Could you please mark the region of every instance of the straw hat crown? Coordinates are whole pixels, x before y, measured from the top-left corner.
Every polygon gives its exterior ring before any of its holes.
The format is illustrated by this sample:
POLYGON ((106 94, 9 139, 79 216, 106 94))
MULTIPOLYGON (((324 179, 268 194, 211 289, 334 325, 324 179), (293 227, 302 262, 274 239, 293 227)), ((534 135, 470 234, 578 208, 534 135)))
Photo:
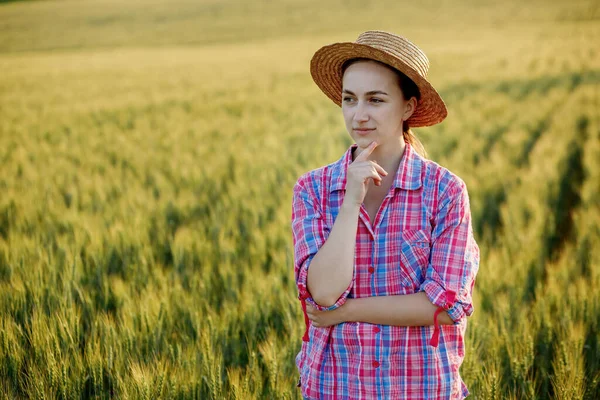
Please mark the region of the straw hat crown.
POLYGON ((356 43, 370 46, 389 53, 400 59, 409 66, 418 72, 422 76, 426 79, 429 66, 429 61, 424 52, 404 37, 381 31, 368 31, 359 35, 356 43))
POLYGON ((354 58, 368 58, 382 62, 400 71, 410 78, 419 87, 420 97, 416 110, 407 121, 410 127, 429 126, 441 122, 447 115, 447 110, 445 104, 438 93, 429 82, 427 78, 429 67, 429 61, 424 52, 406 38, 389 32, 372 30, 360 34, 355 42, 348 42, 336 43, 322 47, 314 54, 311 60, 311 74, 314 81, 325 94, 339 106, 341 106, 342 96, 342 66, 345 61, 354 58))

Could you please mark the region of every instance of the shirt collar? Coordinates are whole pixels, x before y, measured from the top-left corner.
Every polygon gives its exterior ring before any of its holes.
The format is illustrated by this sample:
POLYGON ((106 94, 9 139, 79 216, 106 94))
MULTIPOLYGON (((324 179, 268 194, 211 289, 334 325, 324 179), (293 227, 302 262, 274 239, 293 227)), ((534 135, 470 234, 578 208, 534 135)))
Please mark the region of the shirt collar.
MULTIPOLYGON (((405 141, 406 146, 392 185, 393 187, 408 190, 414 190, 420 188, 422 183, 421 172, 424 159, 416 152, 409 142, 405 141)), ((352 163, 352 152, 359 146, 355 143, 350 146, 342 157, 333 165, 332 172, 332 183, 330 188, 330 192, 337 190, 345 190, 346 182, 346 174, 348 166, 352 163)))

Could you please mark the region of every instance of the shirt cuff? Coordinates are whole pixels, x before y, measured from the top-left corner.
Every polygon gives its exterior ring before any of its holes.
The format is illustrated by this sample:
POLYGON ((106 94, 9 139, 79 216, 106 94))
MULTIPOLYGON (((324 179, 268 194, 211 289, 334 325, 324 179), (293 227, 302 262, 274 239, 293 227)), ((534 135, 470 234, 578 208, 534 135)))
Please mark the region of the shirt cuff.
POLYGON ((310 304, 315 308, 320 311, 331 311, 336 309, 344 305, 348 297, 348 295, 352 287, 352 282, 347 289, 343 292, 335 303, 330 306, 323 306, 315 302, 313 298, 306 291, 305 298, 306 302, 310 304))
POLYGON ((334 304, 328 306, 324 306, 317 303, 315 301, 312 297, 307 288, 307 281, 308 269, 309 265, 312 260, 312 258, 308 259, 300 269, 299 274, 297 285, 298 285, 299 293, 298 299, 304 300, 315 308, 320 311, 331 311, 336 309, 344 305, 352 288, 354 284, 354 276, 346 289, 339 297, 334 304))
POLYGON ((453 321, 455 325, 459 324, 462 318, 469 315, 465 310, 462 303, 456 299, 456 301, 449 301, 447 300, 453 296, 448 296, 448 292, 444 287, 434 280, 428 279, 420 285, 420 291, 424 291, 431 302, 435 305, 444 309, 453 321))

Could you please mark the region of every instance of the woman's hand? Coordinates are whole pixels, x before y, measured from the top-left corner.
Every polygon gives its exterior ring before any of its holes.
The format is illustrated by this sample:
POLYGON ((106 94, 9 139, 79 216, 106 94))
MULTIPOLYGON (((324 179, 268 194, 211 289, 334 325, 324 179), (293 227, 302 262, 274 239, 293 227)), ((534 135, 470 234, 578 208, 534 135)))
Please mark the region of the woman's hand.
POLYGON ((347 322, 346 312, 348 303, 353 299, 347 299, 345 304, 333 310, 329 311, 320 311, 318 310, 308 303, 306 303, 306 309, 308 317, 311 321, 313 326, 318 327, 327 327, 339 324, 343 322, 347 322))
POLYGON ((358 205, 362 204, 366 195, 368 188, 369 179, 372 179, 375 185, 380 186, 382 183, 382 175, 387 176, 388 174, 380 165, 375 162, 367 159, 378 144, 374 140, 366 149, 362 151, 348 167, 347 174, 346 192, 344 202, 349 201, 358 205))

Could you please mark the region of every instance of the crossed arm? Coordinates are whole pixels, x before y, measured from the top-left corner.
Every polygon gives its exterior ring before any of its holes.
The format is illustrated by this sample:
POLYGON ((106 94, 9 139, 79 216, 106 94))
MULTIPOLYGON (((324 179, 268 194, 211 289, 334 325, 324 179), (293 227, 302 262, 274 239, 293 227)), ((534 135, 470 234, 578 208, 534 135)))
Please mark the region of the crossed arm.
MULTIPOLYGON (((433 317, 437 307, 433 305, 424 291, 412 294, 404 295, 368 297, 355 299, 349 297, 342 306, 330 311, 320 311, 311 305, 307 304, 307 314, 315 327, 325 327, 345 322, 365 322, 375 324, 403 326, 425 326, 434 324, 433 317)), ((438 315, 438 324, 449 325, 455 324, 447 312, 443 311, 438 315)))

